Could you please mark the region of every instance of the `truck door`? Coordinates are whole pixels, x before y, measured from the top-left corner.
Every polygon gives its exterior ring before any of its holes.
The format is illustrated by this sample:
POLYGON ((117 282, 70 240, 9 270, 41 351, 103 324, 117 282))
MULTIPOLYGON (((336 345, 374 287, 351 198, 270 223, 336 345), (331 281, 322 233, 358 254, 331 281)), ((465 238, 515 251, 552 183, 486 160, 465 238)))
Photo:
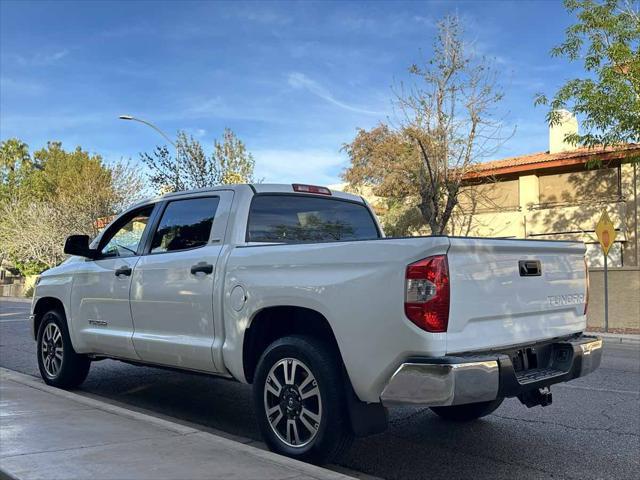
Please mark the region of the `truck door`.
POLYGON ((133 341, 136 352, 143 361, 189 369, 213 372, 217 371, 212 356, 212 348, 215 336, 213 315, 214 287, 217 261, 223 246, 229 210, 233 196, 233 191, 217 191, 204 194, 181 196, 165 200, 148 237, 145 253, 134 268, 130 297, 134 328, 133 341))
POLYGON ((101 353, 124 358, 138 359, 132 344, 133 325, 129 301, 132 272, 140 258, 144 241, 147 235, 154 205, 147 205, 125 214, 114 222, 104 234, 97 248, 99 253, 97 259, 84 261, 75 276, 71 296, 73 330, 77 333, 77 349, 82 352, 101 353))

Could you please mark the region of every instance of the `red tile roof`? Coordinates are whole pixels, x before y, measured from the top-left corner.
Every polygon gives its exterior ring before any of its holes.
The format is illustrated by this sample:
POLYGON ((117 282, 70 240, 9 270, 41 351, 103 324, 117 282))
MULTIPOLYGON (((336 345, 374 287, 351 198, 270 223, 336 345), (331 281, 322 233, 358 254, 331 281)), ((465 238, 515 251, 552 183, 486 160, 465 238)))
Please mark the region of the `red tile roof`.
POLYGON ((634 143, 621 146, 598 148, 579 148, 574 150, 556 153, 541 152, 482 163, 477 165, 473 172, 470 172, 469 177, 481 177, 491 175, 497 175, 544 168, 549 168, 562 165, 585 163, 589 160, 600 158, 604 161, 621 159, 634 154, 640 155, 640 144, 634 143))

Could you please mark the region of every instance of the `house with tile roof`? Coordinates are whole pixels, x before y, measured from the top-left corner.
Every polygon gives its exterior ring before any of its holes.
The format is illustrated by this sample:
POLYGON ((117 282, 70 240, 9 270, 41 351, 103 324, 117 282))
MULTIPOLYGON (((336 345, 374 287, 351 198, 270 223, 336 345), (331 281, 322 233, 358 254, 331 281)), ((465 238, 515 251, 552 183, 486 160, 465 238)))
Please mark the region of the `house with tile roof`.
POLYGON ((453 233, 473 236, 565 240, 577 240, 586 242, 590 267, 602 267, 603 259, 595 232, 595 226, 603 210, 613 219, 617 234, 615 243, 610 252, 609 265, 615 267, 638 266, 639 253, 638 234, 639 210, 640 144, 628 144, 620 146, 590 149, 574 147, 563 141, 568 129, 563 125, 549 129, 549 151, 530 154, 482 163, 466 175, 465 182, 466 195, 460 195, 461 212, 452 224, 453 233))
MULTIPOLYGON (((604 316, 603 293, 604 289, 603 254, 595 233, 596 223, 605 209, 616 228, 616 238, 608 256, 609 310, 610 325, 614 331, 640 333, 640 255, 639 251, 640 143, 594 149, 576 148, 563 142, 568 129, 566 124, 550 128, 548 151, 482 163, 466 176, 463 192, 460 196, 460 210, 451 223, 452 233, 472 236, 583 241, 586 245, 591 287, 588 314, 588 325, 591 330, 602 329, 604 316)), ((569 131, 578 127, 577 123, 569 122, 569 131)))

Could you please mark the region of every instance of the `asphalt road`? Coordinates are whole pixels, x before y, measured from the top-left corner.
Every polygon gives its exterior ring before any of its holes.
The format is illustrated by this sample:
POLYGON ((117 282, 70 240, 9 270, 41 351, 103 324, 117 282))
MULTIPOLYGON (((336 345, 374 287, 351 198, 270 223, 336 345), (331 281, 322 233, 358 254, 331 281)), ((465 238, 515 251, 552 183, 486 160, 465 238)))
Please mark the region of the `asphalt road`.
MULTIPOLYGON (((439 419, 426 408, 397 408, 390 411, 390 429, 385 433, 358 440, 339 465, 366 474, 390 479, 523 478, 640 478, 640 345, 607 343, 601 368, 587 377, 553 387, 554 403, 550 407, 527 409, 516 399, 509 399, 493 414, 482 420, 468 424, 452 424, 439 419)), ((116 361, 105 360, 93 364, 88 378, 80 392, 157 415, 242 437, 259 440, 250 398, 250 387, 229 381, 200 375, 177 373, 160 369, 132 366, 116 361)), ((28 304, 0 300, 0 366, 38 377, 34 342, 30 337, 27 319, 28 304)))

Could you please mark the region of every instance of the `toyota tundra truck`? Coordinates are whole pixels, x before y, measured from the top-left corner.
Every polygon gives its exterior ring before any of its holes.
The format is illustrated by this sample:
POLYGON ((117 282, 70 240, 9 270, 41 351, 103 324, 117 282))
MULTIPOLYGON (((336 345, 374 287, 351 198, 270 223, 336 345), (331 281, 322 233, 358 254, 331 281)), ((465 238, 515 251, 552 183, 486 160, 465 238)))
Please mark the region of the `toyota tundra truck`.
POLYGON ((602 340, 584 335, 588 297, 588 276, 583 243, 439 236, 386 238, 367 201, 358 196, 308 184, 224 186, 165 195, 136 204, 117 217, 96 239, 74 234, 66 240, 64 251, 71 256, 60 265, 43 273, 37 281, 30 315, 40 373, 47 384, 62 388, 76 388, 87 378, 91 362, 108 358, 130 363, 204 373, 251 384, 256 417, 267 446, 281 454, 318 463, 331 461, 348 447, 353 438, 381 432, 387 427, 387 408, 399 405, 425 406, 447 421, 472 421, 495 411, 505 398, 516 397, 527 407, 550 405, 552 385, 586 375, 600 366, 602 340))

